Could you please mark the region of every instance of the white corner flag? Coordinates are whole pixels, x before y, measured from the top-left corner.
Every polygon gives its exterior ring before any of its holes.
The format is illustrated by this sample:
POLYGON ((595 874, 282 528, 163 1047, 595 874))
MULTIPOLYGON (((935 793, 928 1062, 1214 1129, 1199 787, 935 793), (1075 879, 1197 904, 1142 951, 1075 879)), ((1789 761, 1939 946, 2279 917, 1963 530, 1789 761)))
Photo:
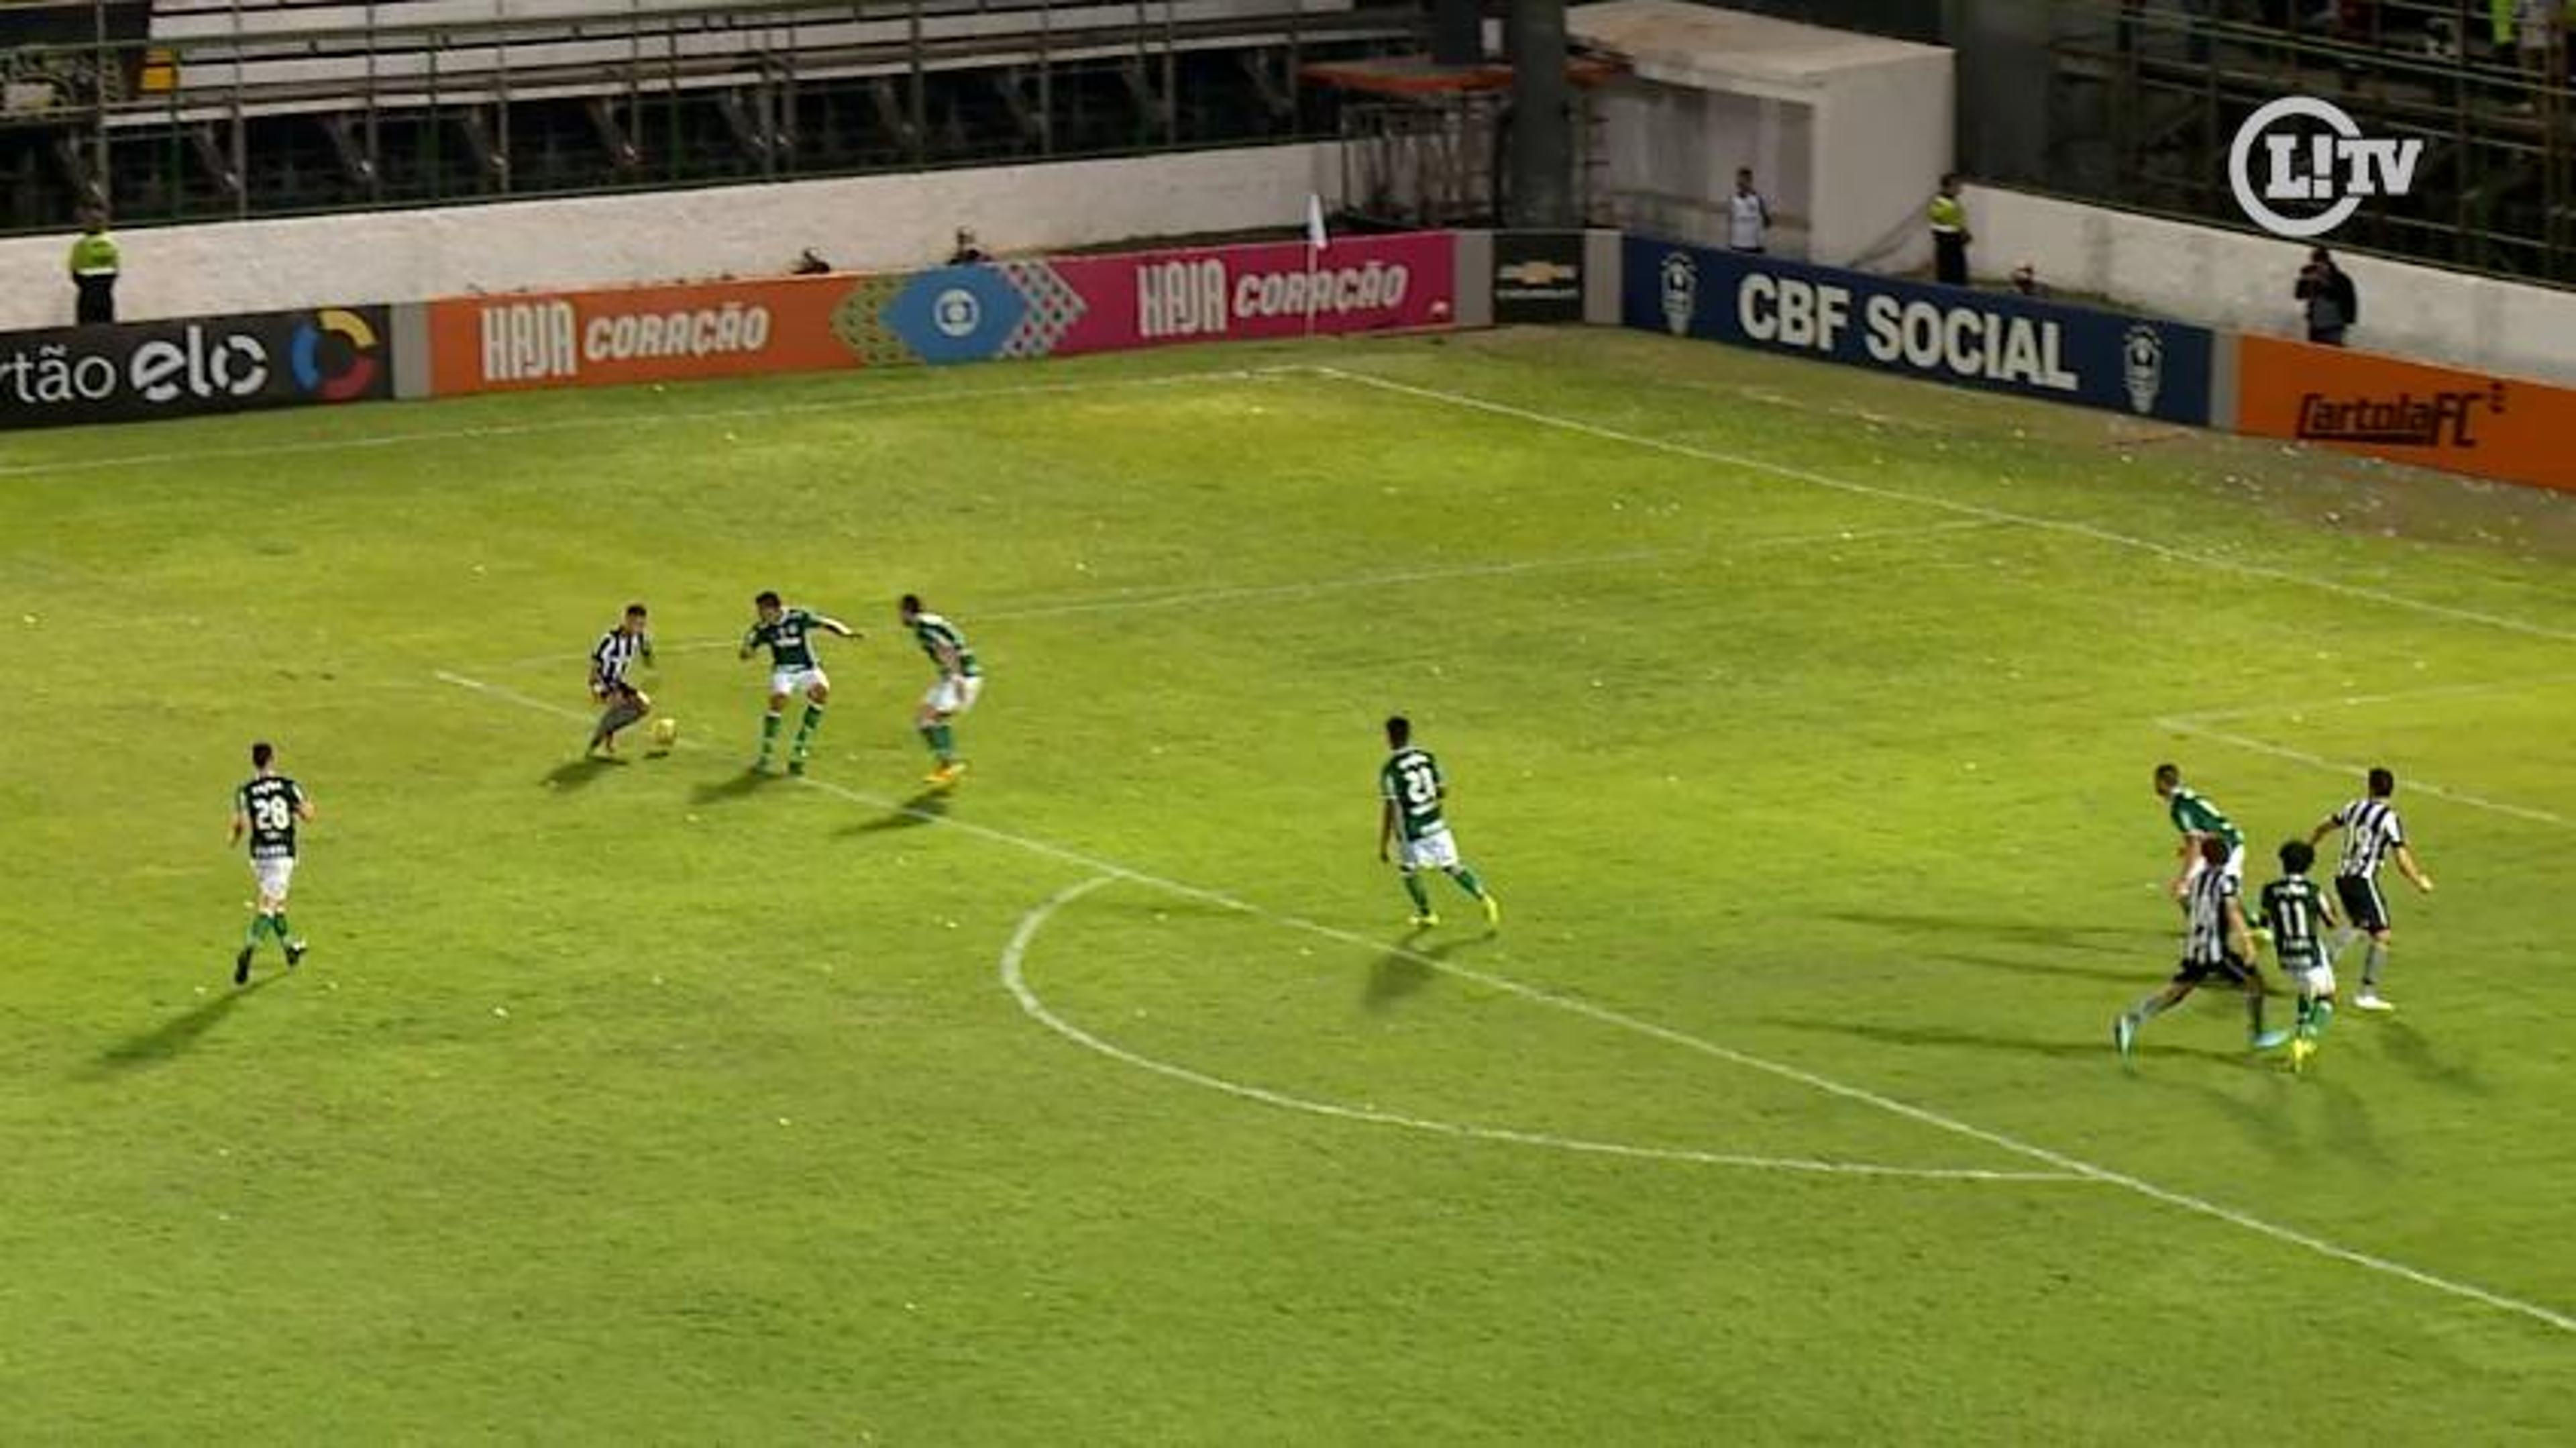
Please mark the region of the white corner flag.
POLYGON ((1322 203, 1319 194, 1310 192, 1307 209, 1306 224, 1309 246, 1319 252, 1328 248, 1328 240, 1322 203))

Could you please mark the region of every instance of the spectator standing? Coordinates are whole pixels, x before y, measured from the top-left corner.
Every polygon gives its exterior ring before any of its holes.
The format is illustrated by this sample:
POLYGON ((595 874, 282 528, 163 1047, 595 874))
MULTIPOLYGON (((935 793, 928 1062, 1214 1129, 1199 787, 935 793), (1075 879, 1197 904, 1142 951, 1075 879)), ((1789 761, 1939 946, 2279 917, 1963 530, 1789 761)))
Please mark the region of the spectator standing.
POLYGON ((84 213, 82 235, 72 243, 67 267, 76 289, 76 322, 81 325, 106 324, 115 322, 114 288, 120 271, 120 252, 102 212, 94 209, 84 213))
POLYGON ((2347 330, 2358 321, 2357 289, 2349 276, 2336 265, 2328 251, 2321 247, 2313 250, 2293 293, 2303 305, 2309 342, 2339 347, 2345 345, 2347 330))
POLYGON ((1941 178, 1938 192, 1928 206, 1928 218, 1935 249, 1935 275, 1937 282, 1964 287, 1969 282, 1968 247, 1972 239, 1964 206, 1958 195, 1960 181, 1956 173, 1947 173, 1941 178))
POLYGON ((1751 168, 1738 168, 1735 180, 1735 189, 1729 200, 1729 248, 1739 253, 1760 254, 1764 252, 1768 227, 1771 219, 1766 200, 1755 188, 1751 168))

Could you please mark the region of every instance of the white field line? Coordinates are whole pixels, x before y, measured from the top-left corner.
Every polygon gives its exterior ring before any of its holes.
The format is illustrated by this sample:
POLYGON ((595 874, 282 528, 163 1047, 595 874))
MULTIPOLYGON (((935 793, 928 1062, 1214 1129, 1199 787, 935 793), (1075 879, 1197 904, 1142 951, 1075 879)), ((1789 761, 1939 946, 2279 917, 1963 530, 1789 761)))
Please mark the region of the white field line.
POLYGON ((2171 715, 2165 718, 2201 726, 2227 720, 2272 717, 2341 708, 2361 708, 2443 699, 2481 697, 2519 693, 2576 682, 2576 673, 2559 673, 2499 681, 2434 686, 2366 695, 2330 696, 2298 700, 2275 699, 2269 703, 2171 715))
POLYGON ((1994 521, 2071 535, 2145 552, 2176 562, 2311 589, 2432 616, 2560 642, 2576 642, 2576 631, 2486 612, 2447 605, 2163 544, 2078 521, 2027 514, 1921 493, 1853 481, 1763 459, 1623 430, 1453 391, 1405 383, 1327 365, 1311 365, 1307 371, 1353 384, 1671 455, 1753 471, 1850 494, 1907 503, 1994 521))
MULTIPOLYGON (((1423 583, 1602 568, 1641 563, 1715 559, 1771 551, 1828 546, 2008 526, 2003 520, 1959 519, 1941 523, 1852 529, 1758 539, 1727 547, 1653 548, 1596 554, 1464 564, 1407 571, 1325 578, 1269 585, 1235 585, 1183 590, 1125 592, 1055 603, 974 611, 968 621, 975 624, 1252 601, 1296 600, 1355 590, 1392 589, 1423 583)), ((580 663, 588 657, 584 652, 557 651, 477 666, 494 671, 580 663)), ((738 648, 740 637, 693 639, 658 645, 657 652, 698 652, 738 648)))
POLYGON ((0 464, 0 477, 47 475, 200 462, 213 459, 252 459, 393 448, 414 444, 506 438, 559 433, 838 412, 852 412, 1203 383, 1210 381, 1240 381, 1305 372, 1304 363, 1237 368, 993 387, 966 387, 657 413, 583 414, 523 423, 454 426, 336 438, 296 440, 227 447, 113 455, 56 462, 0 464))
MULTIPOLYGON (((2048 1167, 2120 1188, 2180 1210, 2217 1220, 2283 1244, 2539 1323, 2563 1333, 2576 1334, 2576 1316, 2331 1242, 2332 1241, 1907 1102, 1605 1007, 1401 947, 1393 948, 1366 935, 1252 904, 1221 892, 1145 872, 1054 843, 911 806, 807 775, 802 784, 866 807, 1017 848, 1037 855, 1375 952, 1399 954, 1435 971, 1532 1002, 1572 1013, 1882 1111, 1942 1132, 1987 1144, 2048 1167)), ((453 685, 566 719, 587 722, 589 715, 505 688, 441 670, 436 676, 453 685)))
MULTIPOLYGON (((2329 758, 2314 753, 2200 725, 2187 718, 2164 718, 2153 721, 2156 727, 2358 779, 2366 772, 2363 764, 2329 758)), ((2405 784, 2406 789, 2441 798, 2467 807, 2560 828, 2576 827, 2576 820, 2545 810, 2495 800, 2409 776, 2405 784)))
POLYGON ((1388 1126, 1466 1140, 1506 1143, 1584 1154, 1697 1165, 1842 1176, 1995 1183, 2080 1182, 2088 1180, 2070 1172, 1917 1167, 1653 1147, 1418 1117, 1372 1107, 1335 1104, 1238 1082, 1147 1056, 1120 1046, 1064 1019, 1048 1006, 1026 979, 1026 953, 1056 912, 1102 886, 1118 883, 1117 876, 1100 875, 1066 888, 1025 915, 1000 956, 999 978, 1026 1014, 1073 1043, 1123 1064, 1230 1096, 1288 1110, 1359 1123, 1388 1126))

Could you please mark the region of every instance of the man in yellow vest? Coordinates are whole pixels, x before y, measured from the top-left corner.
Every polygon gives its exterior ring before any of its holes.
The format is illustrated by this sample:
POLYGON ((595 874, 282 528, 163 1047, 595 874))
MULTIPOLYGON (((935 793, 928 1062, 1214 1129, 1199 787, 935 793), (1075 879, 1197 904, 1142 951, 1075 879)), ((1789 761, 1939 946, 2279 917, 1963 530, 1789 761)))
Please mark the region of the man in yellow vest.
POLYGON ((71 245, 69 270, 77 291, 76 320, 79 325, 106 324, 115 322, 114 289, 119 272, 120 254, 102 213, 93 209, 83 216, 83 234, 71 245))
POLYGON ((1929 204, 1928 217, 1935 249, 1935 278, 1946 285, 1966 286, 1969 281, 1967 250, 1971 238, 1964 206, 1958 197, 1959 177, 1953 172, 1941 177, 1939 191, 1929 204))

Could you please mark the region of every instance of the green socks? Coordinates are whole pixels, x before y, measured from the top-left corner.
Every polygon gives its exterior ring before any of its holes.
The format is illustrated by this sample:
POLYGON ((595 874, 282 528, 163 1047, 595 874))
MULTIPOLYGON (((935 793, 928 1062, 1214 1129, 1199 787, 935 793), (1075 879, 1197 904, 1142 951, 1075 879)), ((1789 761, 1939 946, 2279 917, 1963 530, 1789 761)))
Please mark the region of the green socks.
POLYGON ((282 947, 293 939, 287 919, 282 912, 270 917, 271 928, 282 947))
POLYGON ((1400 877, 1408 895, 1414 904, 1417 915, 1430 915, 1431 909, 1428 894, 1418 876, 1412 873, 1405 873, 1400 877))
POLYGON ((255 948, 268 927, 269 916, 255 912, 246 932, 244 943, 246 948, 255 948))
POLYGON ((1472 896, 1479 899, 1484 897, 1485 891, 1479 878, 1471 868, 1461 865, 1450 872, 1453 879, 1472 896))
POLYGON ((762 729, 761 754, 765 759, 772 751, 783 722, 783 716, 777 712, 769 712, 764 717, 762 729))
POLYGON ((944 723, 921 726, 918 730, 928 748, 938 762, 944 765, 954 761, 953 728, 944 723))
POLYGON ((804 711, 793 742, 793 750, 800 757, 808 751, 811 739, 822 721, 824 710, 822 705, 809 702, 804 711))
POLYGON ((2313 1040, 2321 1038, 2331 1023, 2334 1013, 2333 1001, 2328 998, 2304 999, 2300 1002, 2298 1028, 2301 1035, 2313 1040))

